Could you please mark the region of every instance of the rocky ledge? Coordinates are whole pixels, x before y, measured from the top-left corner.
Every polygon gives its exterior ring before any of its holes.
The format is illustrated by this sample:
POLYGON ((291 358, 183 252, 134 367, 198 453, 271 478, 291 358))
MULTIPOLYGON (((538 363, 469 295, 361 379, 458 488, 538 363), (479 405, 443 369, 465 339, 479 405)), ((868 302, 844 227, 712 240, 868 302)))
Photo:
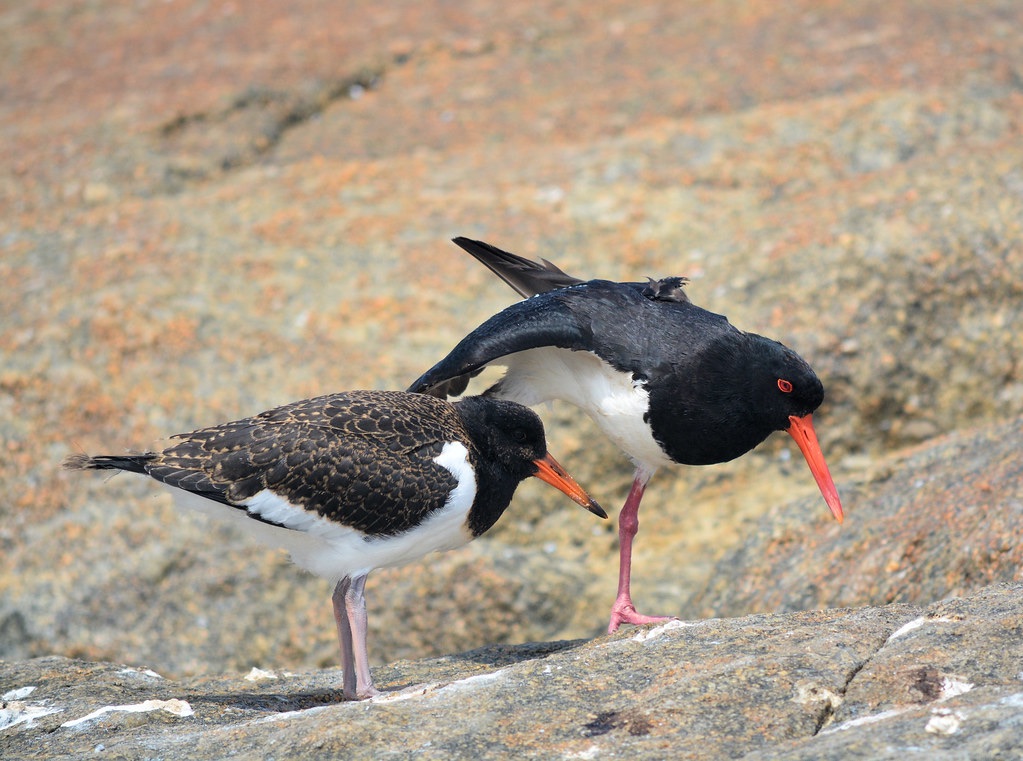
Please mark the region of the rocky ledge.
POLYGON ((1023 752, 1023 637, 1023 585, 1013 583, 925 606, 899 605, 665 623, 586 641, 488 647, 430 660, 397 663, 376 670, 376 679, 389 693, 365 702, 343 702, 338 669, 295 673, 254 669, 250 674, 168 680, 149 670, 51 657, 0 665, 4 693, 0 729, 4 758, 222 758, 228 746, 232 757, 450 758, 454 757, 627 758, 800 758, 893 758, 912 751, 931 758, 954 749, 955 758, 1006 757, 1023 752))

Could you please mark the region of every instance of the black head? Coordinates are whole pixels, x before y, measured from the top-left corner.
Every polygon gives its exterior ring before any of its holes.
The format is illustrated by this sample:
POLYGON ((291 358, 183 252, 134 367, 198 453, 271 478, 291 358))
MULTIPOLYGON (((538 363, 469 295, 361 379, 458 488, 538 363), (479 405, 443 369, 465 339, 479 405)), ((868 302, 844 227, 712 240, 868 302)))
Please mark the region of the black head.
POLYGON ((730 331, 702 344, 698 352, 680 355, 672 370, 651 377, 646 386, 650 394, 648 421, 655 439, 670 458, 679 464, 700 465, 724 462, 745 454, 775 431, 789 429, 792 417, 803 417, 818 407, 823 399, 823 386, 804 360, 780 343, 754 334, 730 331))
POLYGON ((798 444, 833 514, 841 522, 843 508, 821 451, 812 422, 812 414, 824 400, 823 386, 807 362, 782 344, 755 334, 742 333, 706 343, 699 355, 679 364, 680 370, 666 383, 650 382, 650 413, 647 418, 654 436, 666 454, 676 462, 694 465, 712 464, 733 459, 747 452, 777 430, 787 431, 798 444))
POLYGON ((819 444, 812 420, 812 414, 822 403, 824 396, 823 384, 806 362, 794 352, 777 342, 759 336, 751 335, 757 344, 757 353, 760 358, 756 381, 760 395, 760 408, 756 413, 762 416, 763 424, 772 426, 776 430, 786 430, 797 443, 833 515, 840 523, 844 518, 840 499, 819 444))
POLYGON ((481 458, 498 466, 518 482, 537 473, 535 460, 544 457, 547 451, 544 427, 539 417, 530 409, 517 403, 486 397, 475 396, 462 399, 455 404, 481 458))
POLYGON ((607 514, 564 470, 548 452, 543 424, 537 415, 528 408, 513 402, 486 397, 467 397, 455 404, 475 448, 474 462, 477 478, 477 496, 468 518, 469 528, 476 537, 488 530, 506 509, 519 483, 530 476, 535 476, 561 491, 588 510, 605 519, 607 514))
POLYGON ((793 351, 782 344, 751 333, 750 369, 749 380, 751 384, 750 394, 755 403, 751 412, 771 431, 789 429, 791 416, 801 418, 814 412, 824 400, 824 391, 822 383, 806 361, 793 351))

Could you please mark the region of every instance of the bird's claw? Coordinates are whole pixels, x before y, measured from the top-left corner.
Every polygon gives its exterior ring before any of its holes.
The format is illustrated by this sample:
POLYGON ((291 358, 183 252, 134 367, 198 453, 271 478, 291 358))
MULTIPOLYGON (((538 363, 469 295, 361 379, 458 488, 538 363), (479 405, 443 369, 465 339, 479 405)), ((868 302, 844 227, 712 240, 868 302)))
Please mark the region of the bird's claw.
POLYGON ((651 616, 638 613, 631 599, 617 600, 612 609, 608 633, 614 633, 621 624, 642 625, 656 623, 661 623, 672 620, 678 620, 673 616, 651 616))

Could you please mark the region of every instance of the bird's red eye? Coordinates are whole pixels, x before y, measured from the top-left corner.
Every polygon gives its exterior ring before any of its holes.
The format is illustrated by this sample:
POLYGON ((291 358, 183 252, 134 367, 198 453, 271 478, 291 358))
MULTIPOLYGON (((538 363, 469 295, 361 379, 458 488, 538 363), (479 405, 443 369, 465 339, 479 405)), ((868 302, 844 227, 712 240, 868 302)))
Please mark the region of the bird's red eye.
POLYGON ((780 391, 787 394, 793 392, 793 384, 789 381, 785 379, 779 378, 777 381, 777 385, 780 391))

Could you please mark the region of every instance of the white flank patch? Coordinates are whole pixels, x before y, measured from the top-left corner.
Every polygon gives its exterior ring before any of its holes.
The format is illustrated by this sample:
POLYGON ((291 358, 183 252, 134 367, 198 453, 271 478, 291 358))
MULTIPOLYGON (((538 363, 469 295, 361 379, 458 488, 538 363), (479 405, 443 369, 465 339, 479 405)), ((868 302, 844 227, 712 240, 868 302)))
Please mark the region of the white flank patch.
POLYGON ((477 486, 473 469, 468 458, 468 452, 465 446, 459 442, 447 442, 434 461, 449 471, 456 478, 457 486, 450 494, 443 510, 454 509, 463 511, 463 520, 468 513, 475 498, 477 486))
POLYGON ((177 502, 188 509, 197 510, 220 520, 233 523, 243 531, 267 546, 287 550, 297 565, 334 583, 342 578, 368 572, 376 568, 404 565, 435 551, 444 551, 462 546, 473 539, 465 523, 476 493, 476 483, 465 446, 457 442, 448 442, 433 460, 456 476, 457 484, 443 507, 435 511, 421 524, 403 534, 373 539, 357 530, 329 520, 295 505, 269 490, 260 491, 244 505, 247 510, 222 504, 178 489, 171 489, 177 502), (274 526, 252 518, 253 514, 287 527, 274 526))
POLYGON ((577 406, 593 419, 608 438, 631 457, 635 464, 652 473, 661 466, 672 463, 655 440, 643 418, 649 407, 649 394, 641 383, 635 383, 629 374, 620 372, 591 352, 545 347, 508 355, 500 360, 508 369, 501 386, 501 396, 531 406, 557 399, 577 406))
POLYGON ((103 707, 81 718, 62 723, 60 727, 73 728, 99 718, 108 713, 115 712, 141 713, 162 710, 175 716, 182 717, 192 716, 194 712, 188 702, 180 699, 172 699, 168 700, 148 700, 138 704, 134 704, 103 707))

